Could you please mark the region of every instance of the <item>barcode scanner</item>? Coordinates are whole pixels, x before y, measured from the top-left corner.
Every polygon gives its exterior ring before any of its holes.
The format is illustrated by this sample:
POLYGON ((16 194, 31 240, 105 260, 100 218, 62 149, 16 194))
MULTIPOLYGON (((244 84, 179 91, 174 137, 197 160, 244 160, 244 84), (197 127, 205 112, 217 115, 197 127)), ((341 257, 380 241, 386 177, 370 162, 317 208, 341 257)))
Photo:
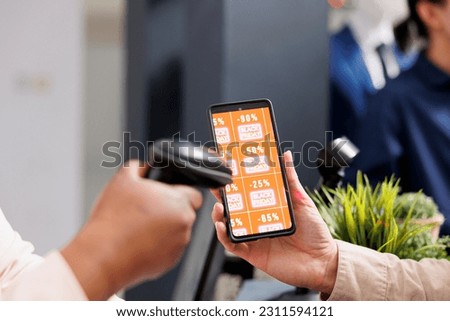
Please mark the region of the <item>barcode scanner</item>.
POLYGON ((326 147, 319 151, 317 163, 319 172, 321 177, 316 188, 325 201, 329 200, 325 195, 322 189, 323 186, 333 189, 338 188, 342 183, 345 177, 345 169, 348 168, 360 151, 347 137, 343 136, 328 143, 326 147))
POLYGON ((191 142, 165 139, 161 139, 154 142, 152 147, 149 150, 149 163, 151 167, 149 171, 148 178, 169 184, 179 184, 209 188, 217 188, 222 187, 232 182, 232 171, 228 168, 215 152, 210 151, 205 147, 198 146, 191 142))

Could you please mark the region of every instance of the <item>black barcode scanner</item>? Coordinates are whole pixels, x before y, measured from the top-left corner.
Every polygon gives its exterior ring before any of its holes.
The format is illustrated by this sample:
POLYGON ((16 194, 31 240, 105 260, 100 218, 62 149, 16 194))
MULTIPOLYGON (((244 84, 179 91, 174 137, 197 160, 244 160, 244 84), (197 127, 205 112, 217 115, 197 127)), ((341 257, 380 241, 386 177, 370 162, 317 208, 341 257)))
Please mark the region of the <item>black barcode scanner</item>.
POLYGON ((149 163, 151 167, 149 172, 148 177, 155 180, 169 184, 179 184, 209 188, 217 188, 222 187, 232 182, 232 171, 228 168, 215 152, 210 151, 205 147, 198 146, 188 141, 181 141, 165 139, 161 139, 154 142, 153 146, 149 150, 149 163))
POLYGON ((321 176, 317 189, 320 189, 321 186, 325 186, 334 189, 341 185, 345 175, 345 168, 348 168, 360 151, 347 137, 343 136, 328 143, 326 147, 319 151, 317 163, 319 172, 321 176))

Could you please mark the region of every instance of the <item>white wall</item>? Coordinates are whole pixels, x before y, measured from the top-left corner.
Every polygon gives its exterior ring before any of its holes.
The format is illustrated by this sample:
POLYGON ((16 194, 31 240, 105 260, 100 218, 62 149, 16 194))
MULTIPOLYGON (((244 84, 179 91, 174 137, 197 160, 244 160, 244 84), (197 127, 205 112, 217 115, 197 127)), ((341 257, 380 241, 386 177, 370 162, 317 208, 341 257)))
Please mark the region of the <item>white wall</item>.
POLYGON ((83 150, 83 23, 83 0, 15 0, 0 2, 0 157, 0 205, 11 224, 24 238, 33 242, 36 246, 38 253, 42 254, 53 248, 63 245, 81 225, 83 218, 82 194, 83 150))
POLYGON ((336 9, 330 9, 329 19, 328 23, 329 31, 332 33, 339 31, 348 21, 353 14, 358 14, 361 9, 361 6, 367 5, 369 1, 372 7, 374 2, 379 4, 386 12, 385 14, 389 16, 398 16, 398 23, 405 19, 408 13, 407 4, 406 0, 346 0, 344 8, 336 9))
POLYGON ((108 141, 122 141, 125 80, 124 55, 124 22, 125 0, 85 0, 86 49, 85 58, 85 100, 84 133, 86 141, 85 146, 84 199, 85 213, 88 214, 94 203, 97 196, 116 170, 100 167, 102 160, 110 160, 102 155, 102 146, 108 141))

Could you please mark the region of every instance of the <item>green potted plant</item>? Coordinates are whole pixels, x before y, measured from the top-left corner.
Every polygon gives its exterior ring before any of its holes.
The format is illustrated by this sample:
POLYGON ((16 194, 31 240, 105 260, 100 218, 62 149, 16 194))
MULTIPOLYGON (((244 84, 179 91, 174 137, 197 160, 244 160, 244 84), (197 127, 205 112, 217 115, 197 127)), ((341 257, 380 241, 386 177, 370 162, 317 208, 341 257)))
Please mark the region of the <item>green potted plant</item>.
POLYGON ((422 225, 433 224, 434 226, 431 231, 433 240, 437 240, 439 236, 440 228, 444 221, 444 216, 439 211, 437 205, 432 198, 421 192, 413 193, 410 192, 399 195, 396 199, 396 205, 398 209, 397 216, 399 222, 402 222, 407 216, 411 208, 413 208, 412 213, 411 222, 415 224, 422 225))
POLYGON ((424 257, 443 258, 448 258, 446 249, 449 239, 433 237, 432 231, 437 229, 438 233, 443 219, 433 201, 421 192, 400 195, 399 180, 393 177, 386 179, 372 187, 367 177, 358 172, 356 186, 349 185, 335 189, 324 187, 320 190, 310 193, 322 216, 329 227, 332 234, 335 238, 355 244, 371 248, 378 251, 391 253, 403 258, 419 260, 424 257), (422 223, 417 222, 419 218, 428 220, 422 223))

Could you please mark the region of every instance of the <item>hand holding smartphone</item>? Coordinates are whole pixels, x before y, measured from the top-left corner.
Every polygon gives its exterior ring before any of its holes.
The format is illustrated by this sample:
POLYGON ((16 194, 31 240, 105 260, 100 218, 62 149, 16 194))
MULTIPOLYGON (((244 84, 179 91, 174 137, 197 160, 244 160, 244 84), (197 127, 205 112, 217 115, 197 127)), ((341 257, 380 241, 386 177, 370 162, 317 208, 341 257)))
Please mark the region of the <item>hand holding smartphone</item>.
POLYGON ((281 153, 273 108, 271 102, 266 99, 255 100, 212 105, 209 109, 209 115, 212 133, 218 153, 232 170, 233 174, 233 182, 225 186, 221 191, 228 234, 232 242, 241 242, 259 239, 259 238, 289 235, 295 232, 295 225, 292 207, 283 163, 281 159, 281 153))

